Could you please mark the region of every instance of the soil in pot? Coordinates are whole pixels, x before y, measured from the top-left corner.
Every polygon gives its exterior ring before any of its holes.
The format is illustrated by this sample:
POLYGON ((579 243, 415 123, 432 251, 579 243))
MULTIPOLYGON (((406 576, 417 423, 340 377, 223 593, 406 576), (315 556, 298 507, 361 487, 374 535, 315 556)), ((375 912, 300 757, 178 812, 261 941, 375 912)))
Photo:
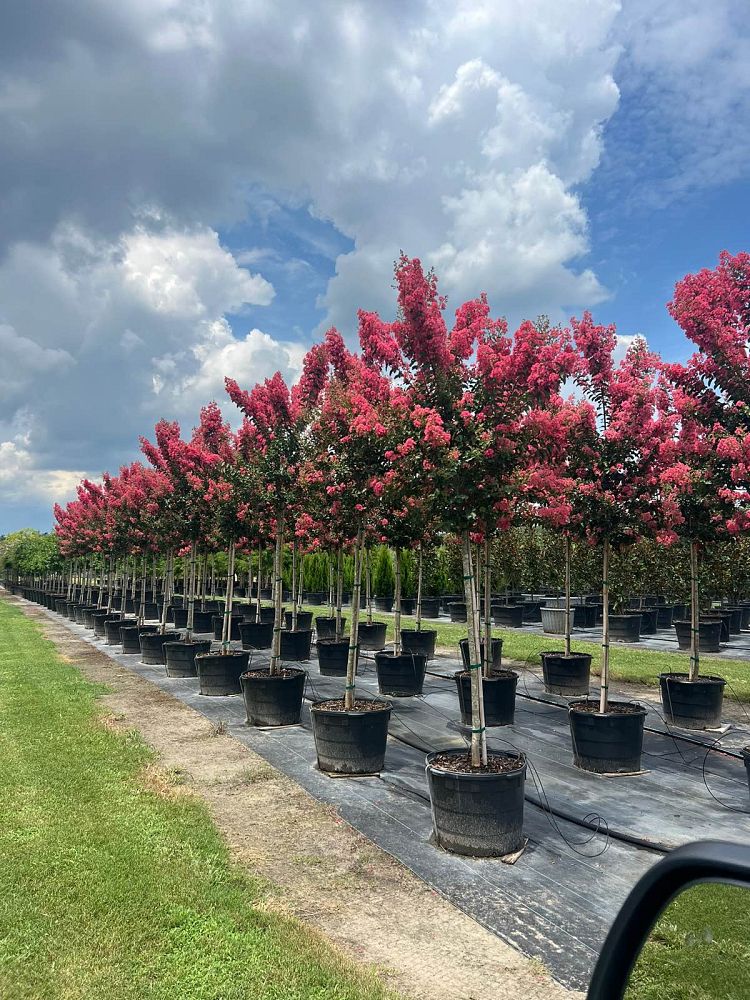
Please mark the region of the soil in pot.
POLYGON ((273 621, 267 622, 246 621, 240 622, 239 629, 243 649, 271 649, 273 640, 273 621))
MULTIPOLYGON (((318 641, 336 638, 336 618, 327 616, 316 616, 315 621, 316 633, 318 641)), ((346 630, 346 618, 342 617, 341 623, 342 635, 346 630)))
POLYGON ((702 676, 691 682, 687 673, 668 672, 659 675, 663 711, 667 720, 672 724, 683 728, 699 730, 720 728, 721 722, 724 688, 726 681, 722 678, 708 675, 702 676))
POLYGON ((210 639, 190 642, 180 641, 170 641, 163 645, 167 677, 197 677, 197 670, 195 660, 196 655, 209 652, 211 645, 210 639))
POLYGON ((331 676, 342 677, 346 676, 350 644, 348 637, 338 640, 331 638, 318 641, 317 648, 319 671, 322 676, 331 676))
POLYGON ((641 617, 640 613, 609 615, 610 640, 634 643, 640 641, 641 617))
POLYGON ((356 698, 353 710, 345 710, 343 700, 331 700, 315 703, 310 709, 319 770, 339 774, 378 774, 384 766, 391 705, 387 702, 356 698))
MULTIPOLYGON (((509 670, 499 670, 488 678, 483 678, 483 697, 486 726, 501 726, 514 724, 515 702, 518 674, 509 670)), ((458 671, 454 676, 457 688, 462 725, 472 726, 471 689, 471 680, 470 671, 458 671)))
POLYGON ((401 629, 401 635, 402 647, 404 652, 424 655, 428 661, 434 658, 437 635, 437 631, 424 629, 419 630, 405 629, 401 629))
POLYGON ((360 650, 373 651, 382 650, 386 644, 387 623, 383 622, 360 622, 359 626, 358 635, 360 650))
POLYGON ((241 693, 239 676, 247 670, 249 658, 249 653, 245 651, 232 651, 227 653, 215 652, 209 652, 195 655, 195 660, 199 681, 199 688, 200 694, 208 696, 223 696, 241 693))
POLYGON ((269 668, 248 670, 241 675, 240 679, 247 716, 247 724, 257 726, 283 726, 299 724, 306 676, 306 671, 296 668, 284 668, 277 674, 271 676, 269 668))
POLYGON ((540 652, 545 690, 549 693, 556 694, 568 697, 585 695, 589 693, 590 678, 591 654, 583 653, 571 653, 568 657, 561 651, 540 652))
POLYGON ((526 762, 522 754, 490 751, 486 767, 479 769, 472 767, 470 754, 462 749, 430 753, 425 761, 432 809, 434 838, 439 847, 457 854, 476 857, 499 857, 519 851, 524 845, 523 821, 526 762))
POLYGON ((298 662, 309 660, 312 640, 312 629, 298 630, 294 631, 282 630, 280 634, 281 641, 280 648, 280 655, 282 660, 298 662))
MULTIPOLYGON (((699 622, 699 652, 709 653, 721 651, 722 622, 719 618, 712 621, 703 620, 699 622)), ((674 625, 679 649, 689 650, 691 646, 691 633, 692 625, 690 621, 675 621, 674 625)))
MULTIPOLYGON (((492 656, 491 670, 493 673, 502 669, 502 659, 503 639, 499 637, 493 637, 491 646, 492 656)), ((459 641, 459 648, 463 665, 467 671, 471 664, 468 638, 464 638, 459 641)), ((483 664, 484 660, 485 644, 483 638, 480 644, 480 659, 483 664)))
POLYGON ((180 633, 175 631, 161 633, 157 631, 150 633, 142 633, 140 637, 141 659, 144 664, 153 665, 162 665, 165 663, 163 647, 165 643, 178 640, 180 637, 180 633))
POLYGON ((375 653, 375 664, 379 690, 380 694, 401 697, 411 697, 422 693, 427 660, 425 655, 402 652, 398 655, 392 652, 382 650, 375 653))
POLYGON ((610 701, 605 715, 600 714, 598 701, 572 702, 569 707, 569 718, 573 747, 574 764, 582 769, 598 773, 632 773, 640 770, 643 739, 643 731, 646 709, 635 703, 610 701))

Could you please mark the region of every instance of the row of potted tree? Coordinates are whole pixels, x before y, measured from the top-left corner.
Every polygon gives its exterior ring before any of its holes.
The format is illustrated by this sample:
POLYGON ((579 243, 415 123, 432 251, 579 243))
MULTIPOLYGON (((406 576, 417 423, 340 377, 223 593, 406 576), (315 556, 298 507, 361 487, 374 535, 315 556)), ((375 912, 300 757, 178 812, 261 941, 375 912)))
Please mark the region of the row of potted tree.
MULTIPOLYGON (((377 654, 382 690, 399 696, 404 681, 421 686, 426 658, 400 623, 401 553, 416 552, 419 599, 424 552, 442 532, 458 538, 467 618, 466 667, 459 685, 462 715, 470 727, 470 748, 431 753, 427 766, 438 841, 450 849, 481 854, 514 851, 519 844, 526 762, 521 753, 489 751, 486 727, 510 721, 498 706, 513 701, 517 676, 498 667, 491 627, 492 544, 522 521, 534 520, 557 531, 564 544, 565 651, 544 656, 546 670, 564 679, 586 674, 580 697, 568 706, 575 762, 582 768, 602 772, 639 770, 645 708, 609 698, 611 556, 646 538, 666 546, 682 536, 691 545, 691 670, 662 675, 666 703, 675 721, 704 726, 721 712, 722 680, 699 675, 700 611, 698 564, 703 546, 747 530, 750 432, 747 404, 748 258, 723 256, 716 271, 690 276, 678 285, 670 309, 700 350, 686 366, 664 364, 637 338, 618 362, 615 328, 595 324, 588 313, 563 330, 542 320, 522 323, 511 336, 503 320, 492 318, 484 295, 461 305, 449 330, 435 276, 404 255, 397 264, 398 315, 394 321, 359 312, 360 354, 351 353, 335 329, 307 353, 300 381, 290 389, 279 374, 248 391, 227 378, 227 392, 244 417, 233 434, 215 403, 205 407, 191 439, 183 441, 176 423, 160 422, 153 442, 141 442, 149 467, 135 464, 98 484, 83 482, 76 502, 56 511, 58 535, 68 558, 97 552, 114 562, 125 553, 145 565, 156 550, 167 560, 166 580, 155 644, 165 638, 175 560, 188 557, 186 633, 178 641, 200 664, 207 688, 236 690, 241 676, 251 722, 274 725, 299 714, 305 675, 281 659, 285 632, 309 644, 309 628, 299 629, 300 552, 321 549, 333 554, 332 637, 317 648, 346 655, 344 697, 312 705, 311 716, 320 767, 331 772, 366 773, 382 769, 391 704, 357 696, 357 662, 368 623, 359 620, 372 545, 387 544, 395 551, 395 648, 377 654), (273 551, 273 624, 269 666, 248 670, 247 653, 231 649, 236 552, 273 551), (603 646, 600 697, 588 700, 588 657, 571 649, 571 550, 578 539, 601 549, 603 646), (228 583, 218 653, 198 649, 194 637, 198 548, 226 550, 228 583), (354 558, 349 635, 344 634, 341 566, 346 551, 354 558), (283 559, 292 550, 291 628, 283 629, 283 559), (482 805, 472 817, 459 807, 468 791, 482 805), (575 383, 579 395, 563 395, 575 383)), ((146 590, 143 574, 137 629, 144 629, 146 590)), ((255 625, 262 624, 260 586, 256 588, 255 625)))

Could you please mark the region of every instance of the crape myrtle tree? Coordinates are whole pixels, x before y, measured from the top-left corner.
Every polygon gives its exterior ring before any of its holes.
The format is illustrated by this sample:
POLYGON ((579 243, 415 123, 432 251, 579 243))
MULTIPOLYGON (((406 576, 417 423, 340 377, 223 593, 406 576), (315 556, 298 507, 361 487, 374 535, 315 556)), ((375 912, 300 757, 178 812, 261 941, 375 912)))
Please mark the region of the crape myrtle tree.
POLYGON ((301 381, 290 390, 279 372, 249 391, 244 390, 231 378, 225 379, 227 393, 245 416, 238 435, 240 451, 248 462, 252 461, 253 475, 257 488, 257 510, 262 521, 269 526, 274 542, 274 633, 270 671, 271 675, 279 674, 280 666, 282 615, 282 566, 285 541, 290 533, 296 539, 297 523, 305 504, 305 485, 302 473, 309 438, 310 408, 316 405, 324 383, 327 364, 324 345, 316 345, 304 359, 301 381))
POLYGON ((312 442, 311 456, 305 474, 305 480, 311 490, 318 490, 319 504, 326 497, 331 522, 353 539, 354 573, 351 603, 351 629, 343 710, 350 711, 356 708, 355 687, 359 634, 360 601, 365 537, 368 529, 381 517, 382 506, 378 490, 373 485, 385 472, 385 453, 390 445, 387 427, 383 420, 392 389, 389 379, 346 349, 339 334, 333 329, 326 334, 324 362, 315 415, 311 426, 312 442))
MULTIPOLYGON (((214 411, 215 403, 201 410, 201 423, 194 431, 190 441, 184 441, 180 435, 180 427, 177 422, 161 421, 155 427, 155 444, 141 437, 141 449, 153 467, 168 479, 170 488, 164 495, 164 518, 181 531, 181 545, 186 545, 189 553, 189 576, 186 583, 188 610, 186 641, 191 640, 194 623, 198 549, 206 540, 210 527, 211 509, 205 499, 206 489, 213 466, 220 462, 220 456, 212 450, 211 433, 215 420, 214 411)), ((174 563, 175 551, 173 547, 168 554, 169 563, 174 563)))
POLYGON ((607 713, 609 688, 609 565, 612 550, 621 550, 643 537, 671 538, 670 528, 680 516, 674 498, 662 491, 661 464, 664 446, 674 435, 675 422, 667 392, 658 382, 659 359, 649 351, 643 338, 636 338, 619 364, 615 364, 616 332, 614 326, 596 325, 588 312, 579 320, 572 320, 573 336, 582 361, 576 378, 591 406, 590 419, 579 422, 577 476, 567 496, 590 542, 602 545, 603 652, 601 670, 600 714, 607 713))
POLYGON ((681 515, 674 530, 690 543, 691 619, 690 681, 699 676, 699 558, 706 545, 746 532, 750 526, 750 327, 750 255, 742 253, 735 256, 722 252, 717 268, 684 277, 676 286, 669 312, 699 349, 685 365, 673 364, 665 366, 665 378, 671 382, 674 405, 679 422, 677 434, 668 451, 665 484, 677 504, 681 515))
POLYGON ((457 308, 453 327, 449 332, 443 316, 447 301, 438 292, 435 274, 425 274, 419 261, 402 255, 396 266, 399 318, 388 324, 372 313, 360 318, 360 338, 366 362, 387 371, 404 391, 417 455, 409 460, 416 465, 415 492, 432 492, 440 506, 438 516, 443 529, 460 536, 472 680, 472 766, 479 767, 487 763, 487 747, 483 716, 482 670, 491 670, 491 617, 489 613, 489 555, 493 535, 511 526, 528 469, 540 461, 542 420, 545 407, 555 398, 565 377, 575 368, 576 354, 564 336, 544 322, 523 324, 512 338, 508 336, 506 321, 491 318, 486 295, 467 302, 457 308), (485 663, 480 663, 479 589, 474 570, 472 541, 483 544, 485 555, 485 663))

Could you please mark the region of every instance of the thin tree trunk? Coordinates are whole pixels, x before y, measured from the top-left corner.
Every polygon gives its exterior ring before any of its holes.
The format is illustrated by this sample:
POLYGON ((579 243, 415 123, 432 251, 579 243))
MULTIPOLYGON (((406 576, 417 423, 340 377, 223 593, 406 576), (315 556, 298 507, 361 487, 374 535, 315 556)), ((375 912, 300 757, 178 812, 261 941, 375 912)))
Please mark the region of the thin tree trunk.
POLYGON ((491 605, 491 541, 487 534, 484 544, 484 644, 483 670, 484 676, 488 678, 492 675, 492 628, 491 605))
POLYGON ((210 596, 212 601, 215 600, 216 590, 216 577, 215 556, 212 552, 211 558, 210 579, 210 596))
POLYGON ((261 567, 263 547, 259 541, 257 549, 258 563, 256 582, 256 623, 260 622, 261 618, 261 598, 260 594, 261 588, 261 567))
POLYGON ((190 555, 189 588, 186 639, 187 642, 191 642, 194 625, 195 597, 196 587, 197 563, 197 543, 193 540, 191 544, 190 555))
POLYGON ((600 713, 604 714, 607 710, 608 702, 609 678, 609 655, 610 651, 609 632, 609 584, 608 577, 609 573, 610 547, 609 541, 605 540, 603 546, 603 585, 602 589, 603 611, 603 629, 600 701, 600 713))
POLYGON ((401 631, 401 550, 399 546, 395 546, 395 591, 394 596, 395 600, 394 629, 394 655, 399 656, 402 650, 401 631))
POLYGON ((222 654, 228 653, 228 648, 231 637, 231 628, 234 587, 234 579, 235 557, 236 546, 233 540, 229 546, 227 555, 228 561, 226 600, 222 631, 222 654))
POLYGON ((298 577, 296 605, 298 612, 302 607, 302 601, 304 577, 304 554, 300 554, 298 562, 298 577))
POLYGON ((142 571, 140 593, 140 600, 138 618, 138 623, 142 625, 145 621, 146 589, 146 578, 147 562, 145 554, 142 557, 142 571))
POLYGON ((565 656, 571 656, 571 542, 570 535, 566 533, 565 540, 565 656))
POLYGON ((341 639, 343 634, 342 623, 343 573, 343 550, 340 544, 337 550, 337 569, 336 592, 336 638, 341 639))
POLYGON ((328 594, 329 617, 334 617, 334 606, 335 574, 332 555, 329 551, 327 554, 328 560, 328 575, 329 579, 328 594))
POLYGON ((471 542, 469 532, 465 531, 462 540, 462 559, 465 597, 467 610, 468 644, 469 648, 472 712, 471 757, 473 766, 479 767, 487 764, 487 747, 484 717, 483 691, 480 650, 479 610, 477 604, 477 593, 473 572, 471 542))
POLYGON ((371 625, 373 620, 372 599, 371 566, 371 549, 369 543, 365 549, 366 571, 366 592, 367 614, 367 624, 371 625))
POLYGON ((292 631, 296 631, 297 627, 297 540, 295 535, 292 545, 292 631))
POLYGON ((170 549, 167 554, 165 563, 165 567, 163 591, 163 601, 160 625, 160 633, 164 634, 166 631, 168 608, 171 598, 171 588, 172 584, 171 575, 173 564, 174 554, 174 550, 170 549))
POLYGON ((280 671, 280 656, 282 613, 282 561, 284 534, 282 523, 280 517, 277 521, 277 529, 274 559, 274 577, 273 592, 275 613, 274 614, 274 625, 272 651, 270 666, 270 675, 277 675, 280 671))
POLYGON ((699 675, 699 633, 700 629, 699 606, 699 564, 698 543, 693 540, 690 544, 691 588, 691 646, 689 681, 696 681, 699 675))
POLYGON ((351 609, 352 620, 347 665, 347 670, 344 703, 345 710, 353 710, 355 705, 355 681, 358 653, 360 598, 363 556, 362 558, 363 538, 364 534, 363 529, 359 526, 355 542, 354 565, 354 576, 351 609))
POLYGON ((422 605, 423 568, 423 546, 420 541, 418 552, 417 593, 416 608, 416 631, 421 631, 422 605))

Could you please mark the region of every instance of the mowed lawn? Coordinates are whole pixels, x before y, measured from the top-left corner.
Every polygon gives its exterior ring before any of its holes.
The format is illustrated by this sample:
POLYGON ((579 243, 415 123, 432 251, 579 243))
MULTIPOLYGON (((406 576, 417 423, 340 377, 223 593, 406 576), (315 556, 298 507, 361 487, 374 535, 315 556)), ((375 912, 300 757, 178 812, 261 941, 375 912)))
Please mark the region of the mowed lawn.
POLYGON ((30 619, 0 600, 0 997, 7 1000, 224 1000, 318 998, 328 1000, 375 1000, 390 994, 296 922, 264 910, 265 889, 234 867, 203 805, 189 796, 162 797, 144 788, 139 777, 152 755, 136 734, 119 736, 99 724, 95 700, 98 690, 60 657, 30 619))

